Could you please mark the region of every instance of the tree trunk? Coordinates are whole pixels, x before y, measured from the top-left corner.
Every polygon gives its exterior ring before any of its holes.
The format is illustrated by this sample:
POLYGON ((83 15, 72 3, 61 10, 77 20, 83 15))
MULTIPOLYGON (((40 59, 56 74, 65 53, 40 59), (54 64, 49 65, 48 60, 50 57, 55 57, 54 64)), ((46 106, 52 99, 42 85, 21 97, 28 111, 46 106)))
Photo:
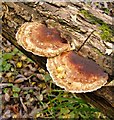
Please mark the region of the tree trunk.
MULTIPOLYGON (((2 27, 2 35, 20 50, 30 58, 36 62, 42 67, 46 70, 46 58, 41 57, 33 55, 33 54, 26 51, 16 43, 15 34, 20 26, 25 22, 29 21, 40 21, 48 25, 48 26, 55 27, 59 30, 61 31, 62 36, 68 40, 70 42, 72 41, 74 44, 77 52, 78 52, 85 57, 92 59, 104 69, 109 75, 109 82, 113 80, 113 67, 112 67, 114 63, 113 60, 112 46, 114 41, 114 37, 112 35, 114 26, 112 26, 112 19, 111 17, 104 14, 99 11, 94 9, 87 5, 83 3, 61 2, 52 2, 54 3, 48 2, 37 2, 33 3, 25 2, 27 3, 15 2, 13 3, 9 2, 5 2, 1 5, 3 6, 3 11, 2 18, 3 22, 2 27), (106 29, 108 32, 108 34, 106 34, 106 29)), ((114 118, 114 86, 105 86, 100 89, 94 92, 82 94, 75 94, 100 109, 103 113, 107 115, 111 118, 114 118)))

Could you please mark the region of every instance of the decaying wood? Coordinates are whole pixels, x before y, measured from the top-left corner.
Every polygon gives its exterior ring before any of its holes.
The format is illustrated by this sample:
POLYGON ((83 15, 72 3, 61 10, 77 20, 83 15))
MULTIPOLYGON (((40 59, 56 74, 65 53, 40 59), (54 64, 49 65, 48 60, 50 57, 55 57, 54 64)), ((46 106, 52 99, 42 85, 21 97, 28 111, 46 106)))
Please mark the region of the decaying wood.
MULTIPOLYGON (((36 56, 30 53, 25 51, 23 48, 18 45, 15 38, 15 34, 18 29, 24 22, 31 21, 40 21, 46 24, 51 27, 55 27, 61 31, 62 36, 68 40, 69 42, 73 41, 74 44, 77 51, 85 57, 91 58, 92 59, 104 69, 109 75, 109 81, 113 80, 113 72, 112 67, 113 63, 112 58, 113 57, 112 53, 108 54, 106 52, 107 49, 111 49, 111 46, 108 46, 110 42, 111 45, 114 41, 110 41, 106 42, 107 41, 102 40, 99 34, 100 30, 99 31, 98 26, 89 22, 80 11, 82 9, 90 11, 96 18, 100 18, 103 21, 108 25, 111 26, 111 17, 104 15, 98 11, 96 11, 90 7, 89 7, 82 3, 73 3, 69 2, 65 3, 66 2, 62 3, 57 2, 53 3, 48 2, 26 3, 21 3, 15 2, 17 3, 6 2, 8 3, 3 3, 3 12, 2 17, 3 21, 2 28, 2 35, 20 50, 29 57, 36 62, 42 67, 45 69, 46 58, 36 56), (86 38, 88 40, 85 42, 86 38)), ((78 96, 89 102, 93 105, 100 109, 103 113, 109 116, 110 118, 114 118, 114 86, 105 86, 100 89, 96 91, 91 93, 81 94, 75 94, 78 96)))

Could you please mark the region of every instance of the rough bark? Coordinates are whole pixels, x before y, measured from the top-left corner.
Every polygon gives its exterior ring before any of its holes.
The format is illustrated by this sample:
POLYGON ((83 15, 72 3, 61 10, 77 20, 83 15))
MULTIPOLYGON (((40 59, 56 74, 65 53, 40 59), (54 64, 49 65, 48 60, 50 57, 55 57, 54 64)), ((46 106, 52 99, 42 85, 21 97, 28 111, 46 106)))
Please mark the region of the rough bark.
MULTIPOLYGON (((113 81, 113 63, 112 59, 114 54, 110 53, 109 56, 106 52, 106 50, 112 49, 112 46, 111 46, 114 41, 113 39, 107 40, 105 40, 101 39, 100 34, 100 30, 98 24, 94 24, 88 20, 86 16, 79 11, 87 11, 92 14, 92 18, 93 17, 109 26, 111 30, 112 28, 113 30, 112 22, 112 18, 99 12, 84 4, 80 2, 80 3, 65 2, 61 3, 57 2, 54 3, 48 2, 24 3, 17 3, 19 2, 13 3, 9 2, 5 3, 5 2, 1 5, 3 6, 2 19, 3 20, 2 27, 2 33, 3 37, 10 41, 13 44, 20 50, 29 57, 36 62, 42 67, 45 69, 46 58, 36 56, 26 51, 16 43, 15 34, 19 26, 20 27, 24 22, 31 21, 40 21, 46 24, 51 27, 55 27, 61 31, 62 36, 64 36, 69 42, 73 41, 74 44, 77 52, 78 52, 84 56, 92 59, 104 69, 109 75, 109 81, 113 81)), ((105 86, 100 89, 96 91, 91 93, 81 94, 77 94, 77 97, 78 96, 89 102, 93 105, 100 109, 100 110, 111 118, 114 118, 114 86, 105 86)))

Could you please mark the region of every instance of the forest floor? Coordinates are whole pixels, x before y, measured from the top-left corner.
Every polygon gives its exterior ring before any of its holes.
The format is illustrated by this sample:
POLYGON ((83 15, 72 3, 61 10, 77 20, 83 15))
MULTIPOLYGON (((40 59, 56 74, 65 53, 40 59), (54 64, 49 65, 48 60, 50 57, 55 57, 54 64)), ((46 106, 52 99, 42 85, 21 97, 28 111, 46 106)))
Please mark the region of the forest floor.
POLYGON ((2 94, 1 98, 0 98, 2 102, 1 104, 2 114, 0 119, 3 118, 7 118, 5 119, 12 118, 63 118, 68 118, 87 119, 91 120, 96 119, 104 119, 104 120, 108 119, 107 117, 102 114, 99 110, 88 103, 87 103, 80 98, 75 95, 75 94, 67 92, 56 86, 53 82, 50 76, 46 71, 39 67, 40 66, 28 58, 10 43, 5 39, 3 37, 3 41, 1 45, 2 50, 0 53, 0 72, 1 70, 0 77, 0 82, 1 80, 0 86, 2 89, 2 94))

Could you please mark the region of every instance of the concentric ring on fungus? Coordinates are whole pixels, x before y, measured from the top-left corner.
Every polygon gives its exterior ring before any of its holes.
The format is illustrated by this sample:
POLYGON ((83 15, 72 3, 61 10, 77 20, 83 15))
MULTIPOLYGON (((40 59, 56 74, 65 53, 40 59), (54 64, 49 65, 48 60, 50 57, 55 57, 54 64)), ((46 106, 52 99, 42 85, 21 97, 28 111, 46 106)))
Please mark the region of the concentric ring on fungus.
POLYGON ((60 86, 60 87, 65 89, 67 91, 75 93, 91 92, 96 90, 100 88, 104 85, 106 84, 108 78, 108 74, 103 71, 100 67, 99 65, 98 65, 93 61, 83 57, 76 54, 72 51, 68 51, 70 52, 65 52, 60 55, 57 56, 53 58, 48 58, 47 63, 46 65, 49 72, 52 78, 56 85, 60 86))
POLYGON ((16 38, 18 43, 26 50, 33 53, 33 54, 46 57, 53 57, 60 54, 61 53, 65 51, 67 51, 72 50, 71 46, 67 43, 67 39, 66 41, 63 37, 62 39, 60 32, 57 29, 53 28, 49 28, 45 26, 45 25, 38 22, 27 22, 23 24, 18 30, 16 34, 16 38))

